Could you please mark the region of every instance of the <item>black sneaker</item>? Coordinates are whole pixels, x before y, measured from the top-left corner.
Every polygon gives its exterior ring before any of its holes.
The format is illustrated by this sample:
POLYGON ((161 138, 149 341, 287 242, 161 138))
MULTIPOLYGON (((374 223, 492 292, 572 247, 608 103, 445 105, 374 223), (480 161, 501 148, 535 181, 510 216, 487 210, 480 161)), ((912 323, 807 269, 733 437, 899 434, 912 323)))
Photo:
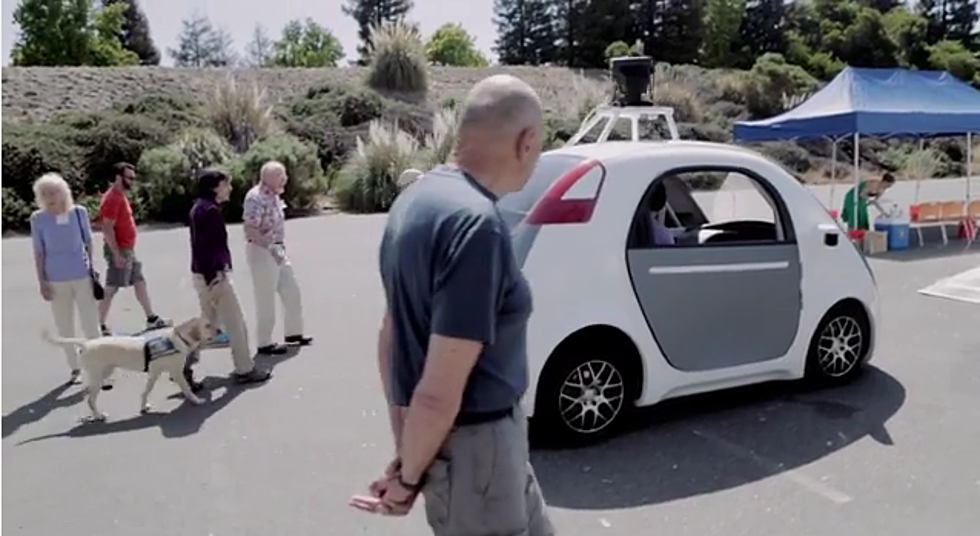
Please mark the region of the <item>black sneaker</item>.
POLYGON ((312 337, 306 337, 300 334, 301 335, 292 335, 285 337, 285 343, 290 346, 307 346, 311 344, 313 340, 312 337))
POLYGON ((233 373, 232 377, 236 383, 240 385, 261 383, 271 379, 271 373, 268 371, 257 368, 257 367, 246 373, 233 373))
POLYGON ((160 329, 173 326, 173 322, 169 319, 166 319, 156 315, 147 318, 146 324, 146 328, 148 331, 151 330, 160 329))
POLYGON ((111 330, 109 329, 107 325, 103 324, 100 329, 101 331, 101 335, 104 336, 111 336, 112 334, 111 330))
POLYGON ((288 353, 288 347, 284 345, 278 344, 271 344, 266 346, 260 347, 256 350, 258 354, 269 355, 282 355, 288 353))

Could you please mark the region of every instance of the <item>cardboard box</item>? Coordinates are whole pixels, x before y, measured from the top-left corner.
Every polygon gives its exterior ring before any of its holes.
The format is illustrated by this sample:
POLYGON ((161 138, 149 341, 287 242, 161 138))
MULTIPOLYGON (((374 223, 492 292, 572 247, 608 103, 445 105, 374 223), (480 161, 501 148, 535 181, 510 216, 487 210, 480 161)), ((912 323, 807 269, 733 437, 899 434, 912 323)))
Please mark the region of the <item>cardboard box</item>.
POLYGON ((864 236, 863 243, 863 250, 865 254, 872 255, 886 252, 888 249, 888 236, 887 232, 875 231, 867 231, 864 236))

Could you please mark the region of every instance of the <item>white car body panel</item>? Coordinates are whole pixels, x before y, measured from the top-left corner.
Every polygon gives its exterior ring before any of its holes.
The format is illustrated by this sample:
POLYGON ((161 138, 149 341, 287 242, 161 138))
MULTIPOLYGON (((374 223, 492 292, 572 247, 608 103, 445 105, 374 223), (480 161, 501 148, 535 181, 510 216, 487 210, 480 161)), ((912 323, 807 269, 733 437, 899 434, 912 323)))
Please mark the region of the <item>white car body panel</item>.
POLYGON ((874 280, 861 254, 849 243, 845 234, 817 199, 780 166, 749 150, 734 146, 694 142, 677 141, 660 143, 640 142, 616 142, 565 147, 554 151, 597 159, 606 167, 607 175, 591 221, 584 224, 542 225, 522 269, 533 291, 534 307, 528 330, 529 387, 523 402, 526 413, 532 416, 541 370, 558 345, 577 330, 597 325, 613 326, 627 335, 637 347, 643 363, 643 389, 636 404, 643 407, 670 398, 768 381, 800 379, 804 373, 808 347, 819 322, 833 305, 844 299, 854 298, 863 304, 869 317, 873 340, 878 334, 879 305, 874 280), (653 179, 676 168, 713 165, 747 169, 768 180, 785 202, 795 231, 802 270, 802 308, 797 333, 788 353, 780 358, 720 369, 689 372, 676 369, 667 362, 649 328, 628 273, 626 248, 630 225, 642 197, 653 179), (839 245, 831 248, 823 243, 826 232, 839 232, 839 245))

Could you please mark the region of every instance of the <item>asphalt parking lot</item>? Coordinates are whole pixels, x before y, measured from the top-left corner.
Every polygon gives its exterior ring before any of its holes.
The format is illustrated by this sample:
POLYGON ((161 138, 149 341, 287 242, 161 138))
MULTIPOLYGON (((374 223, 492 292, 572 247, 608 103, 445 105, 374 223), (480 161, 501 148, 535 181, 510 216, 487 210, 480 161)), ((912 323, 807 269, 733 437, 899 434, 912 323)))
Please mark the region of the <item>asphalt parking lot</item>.
MULTIPOLYGON (((316 338, 313 347, 273 363, 275 376, 268 385, 240 390, 223 381, 232 366, 226 350, 206 352, 201 366, 213 387, 206 407, 185 406, 170 382, 160 382, 151 398, 157 413, 140 417, 137 400, 144 381, 138 373, 119 373, 115 389, 99 399, 110 420, 104 425, 79 425, 85 409, 80 387, 61 387, 67 372, 60 350, 43 344, 37 333, 53 322, 35 287, 29 239, 4 239, 2 246, 3 533, 7 536, 99 535, 104 536, 418 535, 427 534, 420 507, 403 521, 374 517, 347 508, 349 494, 361 491, 389 459, 392 449, 375 367, 374 344, 383 300, 375 268, 383 216, 329 216, 288 222, 287 241, 303 292, 308 331, 316 338)), ((919 295, 917 290, 945 277, 980 265, 980 248, 965 254, 956 248, 872 260, 882 297, 884 323, 873 365, 856 383, 836 389, 808 391, 794 385, 763 386, 668 404, 643 414, 632 431, 605 444, 585 449, 536 451, 533 460, 560 534, 772 536, 976 535, 980 521, 980 467, 976 455, 980 437, 980 306, 919 295)), ((188 274, 188 238, 186 228, 143 233, 138 246, 157 310, 180 321, 195 314, 197 306, 188 274)), ((250 319, 254 310, 239 226, 231 229, 236 284, 250 319)), ((134 298, 128 293, 113 307, 113 325, 135 331, 142 321, 134 298)))

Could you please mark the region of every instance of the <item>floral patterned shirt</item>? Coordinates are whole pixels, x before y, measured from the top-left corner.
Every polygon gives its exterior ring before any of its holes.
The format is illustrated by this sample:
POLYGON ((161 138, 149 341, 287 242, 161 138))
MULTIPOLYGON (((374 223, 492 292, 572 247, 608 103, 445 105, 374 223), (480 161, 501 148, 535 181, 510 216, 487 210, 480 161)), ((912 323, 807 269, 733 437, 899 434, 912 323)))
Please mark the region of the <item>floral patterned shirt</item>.
POLYGON ((284 239, 284 210, 285 204, 278 195, 271 192, 260 184, 251 188, 247 193, 244 200, 244 213, 243 217, 245 224, 258 230, 264 239, 270 244, 282 243, 284 239))

